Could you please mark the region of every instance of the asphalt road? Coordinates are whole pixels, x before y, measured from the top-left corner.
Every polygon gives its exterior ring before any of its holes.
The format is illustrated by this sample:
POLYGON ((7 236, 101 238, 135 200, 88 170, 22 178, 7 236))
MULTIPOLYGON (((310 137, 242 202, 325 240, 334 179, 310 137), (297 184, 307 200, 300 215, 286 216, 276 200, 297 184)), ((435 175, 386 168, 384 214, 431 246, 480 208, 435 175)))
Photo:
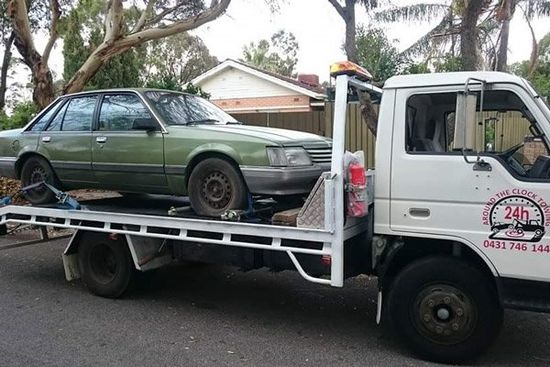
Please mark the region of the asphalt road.
MULTIPOLYGON (((349 280, 344 289, 335 289, 308 283, 292 272, 273 273, 263 270, 242 273, 231 267, 178 265, 162 269, 142 279, 139 286, 124 299, 116 300, 103 299, 89 294, 80 281, 65 282, 60 255, 67 239, 37 245, 0 251, 0 366, 258 366, 424 366, 433 364, 417 360, 375 324, 375 287, 365 278, 349 280)), ((522 366, 548 366, 550 362, 550 315, 507 311, 502 334, 492 349, 479 361, 477 365, 522 366)), ((0 248, 14 238, 0 239, 0 248)))

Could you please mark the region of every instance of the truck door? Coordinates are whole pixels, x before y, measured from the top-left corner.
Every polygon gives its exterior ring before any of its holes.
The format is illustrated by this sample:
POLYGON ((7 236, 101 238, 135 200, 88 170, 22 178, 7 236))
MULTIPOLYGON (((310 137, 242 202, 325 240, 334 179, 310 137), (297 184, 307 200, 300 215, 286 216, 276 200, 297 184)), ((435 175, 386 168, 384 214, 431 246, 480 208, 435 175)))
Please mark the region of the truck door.
POLYGON ((393 152, 392 156, 390 228, 413 236, 420 234, 466 242, 495 265, 502 277, 546 280, 550 279, 550 269, 547 265, 550 254, 550 161, 544 135, 548 122, 531 96, 522 86, 509 84, 494 84, 484 94, 483 112, 479 112, 479 92, 475 122, 475 150, 486 164, 474 164, 477 155, 475 151, 467 152, 466 160, 461 151, 453 150, 455 135, 456 94, 465 88, 426 88, 421 91, 398 90, 396 101, 393 152))

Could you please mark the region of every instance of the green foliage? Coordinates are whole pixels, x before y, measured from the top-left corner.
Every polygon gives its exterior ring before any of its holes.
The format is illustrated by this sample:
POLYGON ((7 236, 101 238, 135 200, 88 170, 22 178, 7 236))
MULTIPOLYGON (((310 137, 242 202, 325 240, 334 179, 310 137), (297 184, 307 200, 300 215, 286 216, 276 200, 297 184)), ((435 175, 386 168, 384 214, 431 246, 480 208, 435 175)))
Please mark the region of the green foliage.
POLYGON ((543 37, 539 43, 539 50, 538 65, 531 77, 529 77, 529 70, 530 62, 527 60, 513 64, 509 67, 512 73, 523 77, 529 79, 533 86, 541 96, 545 97, 546 101, 550 101, 550 33, 549 33, 543 37))
POLYGON ((156 79, 154 79, 146 83, 146 88, 151 88, 169 90, 184 92, 191 94, 197 95, 203 98, 208 99, 210 98, 210 94, 204 91, 198 86, 196 86, 189 82, 184 88, 177 80, 167 75, 156 79))
POLYGON ((207 47, 199 37, 191 35, 187 33, 182 33, 174 36, 151 42, 147 45, 145 49, 143 78, 146 85, 159 83, 168 85, 170 90, 177 90, 176 84, 181 88, 199 75, 210 69, 218 64, 217 58, 211 55, 207 47))
POLYGON ((384 30, 377 28, 368 28, 362 27, 357 30, 356 43, 358 63, 369 71, 372 75, 374 80, 383 82, 390 77, 398 73, 402 65, 403 59, 400 55, 398 49, 392 45, 386 36, 384 30))
POLYGON ((297 55, 299 48, 298 42, 292 33, 281 30, 272 35, 270 41, 263 39, 256 43, 252 42, 250 44, 243 47, 243 56, 242 60, 261 69, 290 77, 292 76, 298 60, 297 55))
POLYGON ((18 128, 25 126, 32 118, 37 112, 37 108, 33 102, 27 101, 29 102, 22 102, 15 105, 13 110, 11 116, 7 116, 3 111, 0 111, 0 130, 4 130, 18 128))

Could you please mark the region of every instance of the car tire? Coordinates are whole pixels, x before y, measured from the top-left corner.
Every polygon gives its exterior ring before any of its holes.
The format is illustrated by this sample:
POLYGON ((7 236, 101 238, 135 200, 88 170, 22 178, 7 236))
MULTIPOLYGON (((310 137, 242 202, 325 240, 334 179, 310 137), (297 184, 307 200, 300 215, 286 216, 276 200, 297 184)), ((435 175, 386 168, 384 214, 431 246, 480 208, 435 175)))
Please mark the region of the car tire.
POLYGON ((449 363, 461 363, 476 358, 489 347, 499 333, 503 317, 503 311, 498 299, 495 287, 487 276, 478 269, 458 259, 438 256, 425 258, 413 262, 400 272, 391 284, 387 304, 391 327, 409 348, 420 357, 431 361, 449 363))
POLYGON ((126 292, 131 284, 136 272, 131 255, 124 237, 120 236, 112 239, 109 234, 101 233, 86 232, 81 236, 78 252, 78 259, 81 276, 83 282, 91 293, 102 297, 111 298, 118 298, 126 292))
MULTIPOLYGON (((51 185, 56 186, 57 182, 55 174, 52 168, 46 159, 38 156, 32 156, 24 162, 21 172, 21 183, 23 187, 43 181, 51 185)), ((56 198, 53 192, 43 185, 40 187, 26 191, 24 194, 27 200, 36 205, 48 204, 56 201, 56 198)))
POLYGON ((235 166, 228 161, 218 158, 209 158, 200 162, 196 165, 191 173, 188 184, 189 200, 194 211, 199 215, 211 217, 218 217, 229 209, 241 209, 247 207, 248 197, 248 190, 241 174, 235 166))

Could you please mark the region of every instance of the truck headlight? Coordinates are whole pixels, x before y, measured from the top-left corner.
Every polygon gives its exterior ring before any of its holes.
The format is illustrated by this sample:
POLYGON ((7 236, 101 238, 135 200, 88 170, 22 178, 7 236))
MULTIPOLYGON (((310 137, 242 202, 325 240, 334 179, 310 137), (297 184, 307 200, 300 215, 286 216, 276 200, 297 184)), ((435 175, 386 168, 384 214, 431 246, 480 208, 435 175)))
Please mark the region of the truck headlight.
POLYGON ((295 148, 267 148, 267 153, 271 166, 278 166, 282 167, 289 166, 302 166, 311 165, 312 163, 310 158, 306 151, 303 148, 297 147, 295 148))

